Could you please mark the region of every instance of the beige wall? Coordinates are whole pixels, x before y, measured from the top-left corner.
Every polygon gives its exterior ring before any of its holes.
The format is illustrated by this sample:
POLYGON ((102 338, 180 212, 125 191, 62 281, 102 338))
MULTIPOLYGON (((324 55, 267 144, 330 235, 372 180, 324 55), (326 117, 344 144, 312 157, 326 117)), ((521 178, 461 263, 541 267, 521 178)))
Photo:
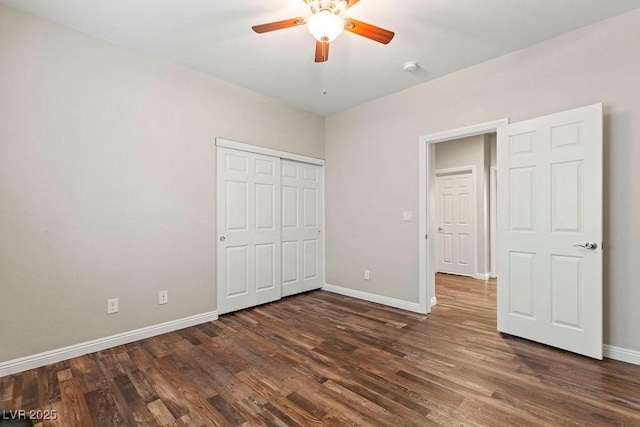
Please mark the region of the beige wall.
POLYGON ((137 328, 215 310, 215 136, 317 157, 324 158, 324 119, 238 87, 47 22, 0 5, 0 288, 2 293, 0 362, 137 328), (106 299, 118 297, 120 313, 106 316, 106 299), (169 290, 169 305, 157 305, 157 292, 169 290))
MULTIPOLYGON (((640 9, 514 53, 328 117, 326 131, 326 274, 328 283, 418 303, 418 222, 402 222, 402 210, 418 211, 418 138, 422 135, 508 117, 514 122, 593 103, 604 102, 605 159, 605 343, 640 351, 640 335, 637 331, 640 315, 637 304, 640 299, 638 256, 640 252, 640 191, 637 184, 640 180, 640 56, 640 9), (371 267, 371 281, 363 282, 361 272, 364 266, 371 267)), ((421 66, 428 71, 429 63, 421 66)))

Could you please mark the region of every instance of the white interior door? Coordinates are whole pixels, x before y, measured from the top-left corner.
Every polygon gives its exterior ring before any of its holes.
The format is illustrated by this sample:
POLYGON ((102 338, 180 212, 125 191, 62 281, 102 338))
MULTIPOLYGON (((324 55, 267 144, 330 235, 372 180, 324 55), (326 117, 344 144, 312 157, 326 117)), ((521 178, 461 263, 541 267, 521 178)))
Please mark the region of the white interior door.
POLYGON ((323 170, 321 166, 288 160, 281 160, 282 192, 282 295, 286 296, 319 288, 323 285, 323 238, 322 234, 323 216, 323 170))
POLYGON ((602 359, 602 170, 602 105, 598 104, 500 127, 498 133, 498 330, 598 359, 602 359))
POLYGON ((281 297, 280 211, 281 207, 280 190, 280 158, 220 147, 217 151, 218 180, 217 185, 217 284, 218 310, 221 314, 276 300, 281 297))
POLYGON ((440 173, 436 172, 436 210, 437 244, 436 271, 451 274, 470 276, 474 275, 475 239, 474 225, 475 213, 475 185, 474 174, 470 171, 458 173, 440 173))

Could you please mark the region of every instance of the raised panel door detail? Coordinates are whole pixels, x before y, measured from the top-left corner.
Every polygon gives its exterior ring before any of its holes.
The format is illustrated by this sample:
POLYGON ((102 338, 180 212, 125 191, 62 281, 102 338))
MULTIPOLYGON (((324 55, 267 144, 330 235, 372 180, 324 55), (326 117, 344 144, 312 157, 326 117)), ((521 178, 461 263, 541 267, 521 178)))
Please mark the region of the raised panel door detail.
POLYGON ((226 171, 232 171, 246 173, 248 170, 248 158, 243 156, 234 155, 230 154, 226 154, 225 159, 226 171))
POLYGON ((453 188, 453 180, 450 178, 443 178, 442 181, 442 188, 445 189, 449 189, 453 188))
POLYGON ((311 240, 304 240, 303 245, 303 275, 304 279, 312 279, 318 277, 318 241, 315 239, 311 240))
POLYGON ((470 249, 471 249, 470 240, 470 236, 467 234, 458 234, 458 260, 459 264, 464 265, 469 265, 471 256, 470 249))
POLYGON ((299 166, 288 163, 283 163, 281 168, 282 172, 282 177, 285 178, 290 178, 296 180, 298 179, 298 172, 299 166))
POLYGON ((453 264, 453 235, 449 233, 441 233, 441 239, 442 243, 441 247, 442 249, 442 262, 446 264, 453 264))
POLYGON ((317 182, 318 180, 318 168, 314 167, 303 166, 303 179, 306 181, 317 182))
POLYGON ((469 178, 467 177, 461 177, 463 178, 458 178, 457 183, 459 189, 463 189, 468 188, 469 182, 469 178))
POLYGON ((259 244, 255 246, 256 284, 256 290, 272 289, 275 285, 274 271, 275 267, 274 252, 275 248, 273 243, 268 243, 264 244, 259 244))
POLYGON ((534 231, 535 205, 535 170, 532 166, 531 167, 515 168, 509 170, 509 223, 511 231, 534 231))
POLYGON ((298 281, 298 241, 282 241, 282 284, 298 281))
POLYGON ((534 279, 535 265, 534 267, 535 254, 531 253, 517 252, 510 252, 509 267, 509 299, 510 313, 516 315, 522 316, 530 318, 535 318, 534 308, 534 288, 534 279))
POLYGON ((573 328, 582 330, 581 321, 582 311, 581 307, 582 299, 582 265, 583 261, 582 257, 558 255, 551 255, 551 299, 552 323, 556 326, 573 328))
POLYGON ((465 193, 458 193, 458 224, 465 225, 469 225, 469 220, 470 214, 469 209, 473 207, 470 206, 470 200, 469 194, 465 193))
POLYGON ((318 227, 318 191, 315 189, 303 188, 303 215, 304 227, 318 227))
POLYGON ((248 216, 248 184, 245 182, 228 181, 225 183, 226 189, 226 213, 225 217, 226 229, 230 231, 247 230, 248 216))
POLYGON ((282 186, 282 228, 294 228, 298 227, 298 188, 293 186, 282 186))
POLYGON ((249 277, 248 271, 249 259, 247 246, 231 246, 226 248, 226 296, 230 297, 247 294, 249 289, 248 281, 249 277))
POLYGON ((512 156, 528 154, 533 152, 533 144, 535 132, 521 133, 523 134, 512 135, 509 139, 509 155, 512 156))
POLYGON ((255 188, 256 200, 255 211, 256 229, 275 229, 274 205, 275 187, 271 184, 256 184, 255 188))
POLYGON ((581 136, 581 123, 571 123, 566 125, 551 127, 551 149, 554 150, 580 144, 581 136))
POLYGON ((551 165, 551 219, 552 231, 557 232, 581 232, 583 219, 583 190, 582 161, 572 162, 557 163, 551 165))
POLYGON ((257 175, 274 176, 274 162, 270 160, 256 159, 255 162, 255 170, 257 175))
POLYGON ((441 223, 447 225, 453 223, 453 194, 446 194, 442 196, 442 204, 441 202, 442 214, 441 223))

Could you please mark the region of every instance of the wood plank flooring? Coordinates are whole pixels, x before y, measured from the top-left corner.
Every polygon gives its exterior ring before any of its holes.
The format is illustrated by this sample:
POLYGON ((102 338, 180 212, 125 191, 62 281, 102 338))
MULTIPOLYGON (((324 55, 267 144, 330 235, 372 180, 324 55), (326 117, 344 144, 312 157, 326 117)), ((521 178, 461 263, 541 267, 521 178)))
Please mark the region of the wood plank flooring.
POLYGON ((346 425, 369 426, 438 425, 535 426, 640 425, 640 367, 610 360, 596 361, 497 333, 495 317, 495 283, 438 274, 438 303, 429 317, 320 291, 316 291, 221 317, 218 321, 178 331, 0 379, 0 408, 57 410, 58 420, 37 421, 36 426, 247 426, 346 425))

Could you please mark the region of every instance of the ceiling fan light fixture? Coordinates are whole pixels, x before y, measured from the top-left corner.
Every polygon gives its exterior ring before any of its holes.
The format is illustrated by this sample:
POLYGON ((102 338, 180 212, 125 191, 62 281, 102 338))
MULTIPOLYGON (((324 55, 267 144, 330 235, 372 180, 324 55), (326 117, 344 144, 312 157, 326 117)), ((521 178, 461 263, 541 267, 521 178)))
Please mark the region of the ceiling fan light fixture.
POLYGON ((307 27, 316 40, 323 42, 331 42, 343 32, 344 28, 344 22, 342 18, 328 9, 323 9, 308 18, 307 27))
POLYGON ((391 31, 349 17, 342 19, 341 13, 359 2, 361 0, 302 0, 310 7, 312 15, 307 18, 302 17, 289 19, 252 26, 253 31, 259 34, 298 26, 307 25, 310 32, 316 40, 315 63, 322 63, 328 60, 330 42, 334 41, 344 30, 354 34, 386 45, 393 39, 395 34, 391 31))

